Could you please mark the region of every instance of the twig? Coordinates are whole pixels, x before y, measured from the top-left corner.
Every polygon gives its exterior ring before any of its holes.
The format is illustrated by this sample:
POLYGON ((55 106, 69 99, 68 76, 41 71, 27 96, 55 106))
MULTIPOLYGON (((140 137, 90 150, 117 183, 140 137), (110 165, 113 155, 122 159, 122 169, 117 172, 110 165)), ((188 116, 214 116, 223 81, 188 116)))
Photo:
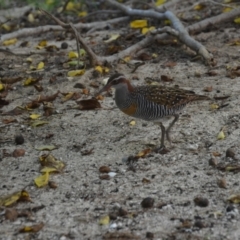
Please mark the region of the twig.
MULTIPOLYGON (((52 25, 45 25, 47 26, 42 26, 34 28, 27 28, 21 29, 17 31, 7 34, 2 35, 0 40, 0 44, 4 41, 8 39, 15 38, 25 37, 26 36, 38 34, 39 35, 46 32, 53 31, 62 31, 62 28, 60 24, 60 26, 52 25)), ((110 24, 115 24, 121 22, 128 21, 129 19, 129 17, 125 16, 127 17, 121 17, 112 19, 105 21, 94 22, 88 23, 79 23, 74 25, 76 29, 88 29, 95 28, 100 29, 104 28, 110 24)), ((48 13, 43 11, 43 12, 51 17, 48 13)))
POLYGON ((205 19, 200 22, 198 22, 188 27, 187 26, 187 30, 191 33, 194 33, 202 31, 204 29, 205 29, 210 26, 213 26, 222 22, 230 21, 231 20, 240 15, 240 8, 237 8, 229 12, 225 13, 223 13, 219 15, 209 18, 205 19))

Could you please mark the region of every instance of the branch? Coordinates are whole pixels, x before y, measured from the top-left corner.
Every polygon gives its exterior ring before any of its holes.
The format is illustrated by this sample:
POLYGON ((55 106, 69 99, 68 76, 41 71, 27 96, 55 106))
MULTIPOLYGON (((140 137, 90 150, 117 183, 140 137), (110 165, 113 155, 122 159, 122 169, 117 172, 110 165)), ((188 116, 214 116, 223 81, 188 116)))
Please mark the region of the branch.
POLYGON ((212 59, 212 56, 202 44, 191 37, 188 32, 184 27, 180 20, 175 16, 175 14, 170 11, 165 11, 164 13, 160 13, 153 10, 145 10, 131 9, 131 8, 117 2, 113 0, 106 0, 107 2, 108 3, 117 8, 121 10, 126 14, 130 16, 135 16, 148 17, 160 19, 167 19, 171 21, 172 26, 174 30, 179 31, 177 32, 179 33, 174 35, 177 36, 179 40, 193 50, 203 57, 209 64, 212 59))
POLYGON ((240 8, 237 8, 229 12, 225 13, 223 13, 219 15, 209 18, 205 19, 200 22, 198 22, 192 25, 187 28, 189 32, 194 33, 202 31, 204 29, 205 29, 210 26, 213 26, 222 22, 230 21, 231 20, 239 16, 240 14, 240 8))

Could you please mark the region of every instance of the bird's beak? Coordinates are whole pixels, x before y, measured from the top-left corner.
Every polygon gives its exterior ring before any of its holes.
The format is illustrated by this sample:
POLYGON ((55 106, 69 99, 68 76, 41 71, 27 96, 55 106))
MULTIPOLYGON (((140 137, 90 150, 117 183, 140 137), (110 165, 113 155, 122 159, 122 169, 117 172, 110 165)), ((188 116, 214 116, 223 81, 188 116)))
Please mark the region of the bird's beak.
POLYGON ((112 87, 110 86, 112 85, 106 84, 102 89, 95 94, 95 97, 99 95, 103 92, 107 91, 112 87))

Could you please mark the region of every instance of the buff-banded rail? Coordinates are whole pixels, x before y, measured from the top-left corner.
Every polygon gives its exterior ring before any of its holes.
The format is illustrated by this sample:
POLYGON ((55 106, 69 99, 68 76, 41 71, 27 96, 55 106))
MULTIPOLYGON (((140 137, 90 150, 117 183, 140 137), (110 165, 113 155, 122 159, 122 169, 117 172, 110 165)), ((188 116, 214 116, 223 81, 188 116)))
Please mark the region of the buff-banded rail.
POLYGON ((103 92, 107 91, 111 88, 115 88, 115 101, 118 108, 124 113, 130 116, 148 121, 152 121, 159 124, 161 128, 161 143, 159 151, 166 150, 164 143, 165 135, 167 139, 171 144, 170 131, 179 118, 179 113, 188 103, 201 100, 209 100, 210 98, 206 96, 196 94, 192 91, 181 89, 179 88, 154 85, 133 86, 128 79, 125 78, 123 74, 116 73, 109 78, 107 84, 95 95, 98 95, 103 92), (160 120, 168 116, 173 116, 174 118, 166 129, 160 120))

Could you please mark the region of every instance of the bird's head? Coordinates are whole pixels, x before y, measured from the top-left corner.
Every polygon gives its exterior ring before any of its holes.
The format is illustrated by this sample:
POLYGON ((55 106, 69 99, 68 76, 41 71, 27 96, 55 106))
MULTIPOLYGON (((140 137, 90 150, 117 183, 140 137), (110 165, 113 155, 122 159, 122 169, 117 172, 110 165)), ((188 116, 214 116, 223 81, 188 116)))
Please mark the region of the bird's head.
POLYGON ((117 89, 126 88, 126 90, 131 91, 133 87, 132 87, 130 83, 125 77, 123 74, 116 73, 109 78, 107 84, 96 94, 98 95, 103 92, 107 91, 111 88, 115 88, 117 91, 117 89))

